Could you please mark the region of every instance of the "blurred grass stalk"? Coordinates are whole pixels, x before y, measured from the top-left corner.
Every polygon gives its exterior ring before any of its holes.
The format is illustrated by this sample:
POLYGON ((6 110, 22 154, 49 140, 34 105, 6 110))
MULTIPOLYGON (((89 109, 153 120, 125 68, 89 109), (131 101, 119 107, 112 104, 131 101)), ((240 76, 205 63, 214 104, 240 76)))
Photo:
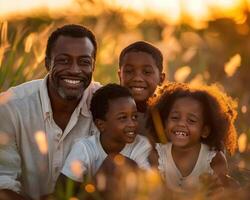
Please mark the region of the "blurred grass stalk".
POLYGON ((31 79, 35 78, 39 78, 43 75, 45 70, 42 66, 44 57, 44 45, 46 40, 44 40, 46 34, 47 38, 47 33, 50 27, 50 26, 46 29, 41 32, 38 32, 29 34, 28 28, 23 26, 24 25, 19 25, 13 29, 9 31, 8 23, 9 22, 5 21, 0 24, 0 31, 1 35, 0 40, 0 92, 5 90, 12 86, 19 84, 31 79))

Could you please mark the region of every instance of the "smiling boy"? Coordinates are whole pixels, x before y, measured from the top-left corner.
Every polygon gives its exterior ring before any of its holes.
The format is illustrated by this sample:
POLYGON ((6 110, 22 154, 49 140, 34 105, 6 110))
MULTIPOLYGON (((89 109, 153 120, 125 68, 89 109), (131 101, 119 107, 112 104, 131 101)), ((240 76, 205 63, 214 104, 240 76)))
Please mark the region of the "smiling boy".
POLYGON ((150 168, 147 158, 152 146, 144 136, 137 135, 137 128, 138 124, 137 119, 137 111, 135 102, 129 91, 125 88, 116 84, 109 84, 97 90, 92 99, 91 104, 91 110, 94 121, 101 134, 94 135, 88 138, 82 139, 73 146, 72 150, 68 156, 61 173, 67 177, 77 182, 83 182, 83 177, 87 175, 93 177, 98 170, 105 158, 109 155, 115 155, 120 154, 135 161, 140 168, 145 169, 150 168), (74 163, 79 163, 79 169, 77 173, 73 170, 74 163))
POLYGON ((120 54, 119 61, 119 68, 118 75, 120 80, 120 84, 125 87, 129 89, 133 96, 135 100, 138 111, 139 131, 140 134, 144 135, 146 134, 145 123, 145 115, 147 108, 147 103, 148 99, 152 96, 157 86, 162 84, 165 78, 165 73, 163 73, 163 56, 160 50, 153 45, 145 41, 137 41, 124 48, 120 54))

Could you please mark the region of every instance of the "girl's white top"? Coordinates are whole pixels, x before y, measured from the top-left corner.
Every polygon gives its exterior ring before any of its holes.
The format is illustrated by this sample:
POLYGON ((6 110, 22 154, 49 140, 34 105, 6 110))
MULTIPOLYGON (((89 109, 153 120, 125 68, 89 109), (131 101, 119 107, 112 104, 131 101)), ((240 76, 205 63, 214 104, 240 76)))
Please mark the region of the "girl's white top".
POLYGON ((216 154, 216 151, 210 150, 208 146, 204 144, 201 144, 201 146, 198 158, 194 167, 191 173, 187 176, 183 177, 176 165, 173 159, 171 152, 172 147, 172 143, 169 143, 165 144, 156 144, 156 148, 159 155, 159 165, 158 167, 161 173, 169 188, 170 189, 176 192, 189 192, 198 189, 199 185, 199 176, 204 173, 214 174, 210 164, 213 158, 216 154))

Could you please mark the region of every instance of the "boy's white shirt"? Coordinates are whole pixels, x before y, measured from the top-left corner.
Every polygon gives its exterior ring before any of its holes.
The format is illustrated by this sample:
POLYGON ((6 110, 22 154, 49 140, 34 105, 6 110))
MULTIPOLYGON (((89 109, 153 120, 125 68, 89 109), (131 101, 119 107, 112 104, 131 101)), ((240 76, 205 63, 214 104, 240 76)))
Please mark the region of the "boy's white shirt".
MULTIPOLYGON (((107 156, 107 154, 102 147, 100 140, 100 133, 92 136, 88 138, 83 138, 74 144, 71 151, 68 156, 61 172, 61 173, 75 181, 79 182, 83 182, 83 175, 93 176, 98 170, 104 160, 107 156)), ((149 169, 150 165, 148 161, 148 156, 152 148, 148 140, 145 136, 137 135, 133 143, 128 144, 124 147, 120 153, 125 156, 133 160, 137 163, 140 168, 145 169, 149 169)))

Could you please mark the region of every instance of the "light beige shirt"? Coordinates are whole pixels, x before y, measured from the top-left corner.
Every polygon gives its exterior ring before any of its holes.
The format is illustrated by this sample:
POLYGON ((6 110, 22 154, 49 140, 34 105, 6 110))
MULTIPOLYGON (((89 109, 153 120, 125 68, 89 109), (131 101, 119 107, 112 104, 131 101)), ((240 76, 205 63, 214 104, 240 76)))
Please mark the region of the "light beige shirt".
POLYGON ((43 195, 53 192, 55 184, 65 160, 72 147, 73 143, 81 137, 86 137, 95 134, 97 130, 93 122, 89 108, 92 95, 101 85, 93 81, 88 88, 84 91, 84 94, 79 104, 73 113, 67 126, 63 132, 53 120, 53 115, 47 89, 47 76, 45 79, 28 82, 8 90, 13 94, 10 100, 6 103, 0 105, 0 187, 22 193, 36 199, 43 195), (1 142, 1 138, 4 138, 4 142, 1 142), (41 130, 40 134, 36 133, 41 130))
POLYGON ((199 176, 204 173, 206 173, 213 174, 213 170, 210 165, 210 164, 212 160, 216 154, 216 150, 210 150, 210 148, 205 144, 201 144, 201 146, 198 158, 194 167, 191 173, 187 176, 183 177, 181 173, 176 165, 174 160, 173 159, 171 151, 172 147, 172 143, 160 144, 155 145, 159 155, 159 165, 158 167, 163 177, 166 181, 168 187, 172 190, 176 192, 186 194, 191 192, 191 193, 195 190, 199 189, 200 182, 199 181, 199 176))

